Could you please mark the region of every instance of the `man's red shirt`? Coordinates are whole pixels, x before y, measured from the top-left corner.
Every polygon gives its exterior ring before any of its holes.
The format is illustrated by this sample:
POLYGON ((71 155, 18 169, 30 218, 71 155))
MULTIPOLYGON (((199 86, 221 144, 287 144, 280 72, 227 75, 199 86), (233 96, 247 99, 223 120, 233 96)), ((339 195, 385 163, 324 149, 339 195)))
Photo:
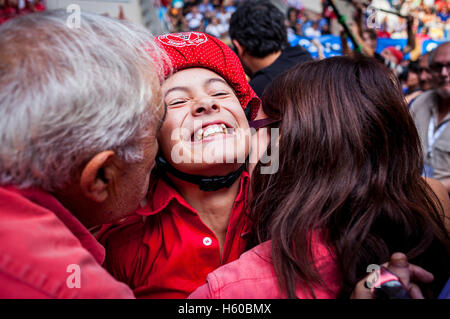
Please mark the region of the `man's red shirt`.
POLYGON ((50 194, 37 189, 28 189, 20 190, 14 187, 0 187, 0 299, 12 298, 130 298, 134 297, 129 287, 117 281, 101 267, 104 259, 104 249, 80 222, 50 194))

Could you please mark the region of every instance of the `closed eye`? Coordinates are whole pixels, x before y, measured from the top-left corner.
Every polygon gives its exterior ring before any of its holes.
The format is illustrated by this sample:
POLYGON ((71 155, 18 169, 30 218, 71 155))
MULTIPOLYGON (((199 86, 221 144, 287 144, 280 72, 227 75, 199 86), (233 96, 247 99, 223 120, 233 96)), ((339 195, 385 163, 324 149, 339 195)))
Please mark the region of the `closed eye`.
POLYGON ((183 104, 188 101, 180 99, 179 100, 175 100, 170 102, 168 105, 168 107, 171 107, 183 104))
POLYGON ((226 96, 230 94, 227 92, 218 92, 211 95, 214 96, 226 96))

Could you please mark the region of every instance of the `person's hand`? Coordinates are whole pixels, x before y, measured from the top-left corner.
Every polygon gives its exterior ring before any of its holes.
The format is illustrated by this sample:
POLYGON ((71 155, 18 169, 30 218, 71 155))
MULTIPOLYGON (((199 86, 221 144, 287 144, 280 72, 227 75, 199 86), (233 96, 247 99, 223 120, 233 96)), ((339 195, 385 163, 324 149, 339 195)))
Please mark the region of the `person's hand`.
MULTIPOLYGON (((391 257, 389 262, 382 264, 385 267, 392 273, 398 277, 402 283, 407 289, 412 299, 424 299, 422 292, 416 283, 429 283, 433 281, 434 277, 431 273, 420 267, 412 264, 409 264, 406 255, 402 253, 394 253, 391 257)), ((375 299, 370 289, 366 287, 366 283, 372 281, 371 279, 373 275, 373 272, 357 283, 351 295, 350 299, 375 299)))

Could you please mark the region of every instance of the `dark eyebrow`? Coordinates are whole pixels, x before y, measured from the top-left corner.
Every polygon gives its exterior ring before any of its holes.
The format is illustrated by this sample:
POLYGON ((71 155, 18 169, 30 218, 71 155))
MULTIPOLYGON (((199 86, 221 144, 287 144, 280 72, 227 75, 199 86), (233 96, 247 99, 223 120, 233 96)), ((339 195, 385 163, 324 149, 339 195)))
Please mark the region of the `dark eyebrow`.
POLYGON ((165 91, 164 98, 170 93, 170 92, 179 90, 187 92, 189 91, 187 87, 178 86, 176 87, 170 88, 169 91, 168 89, 166 93, 165 91))
MULTIPOLYGON (((228 86, 230 85, 224 80, 219 78, 209 78, 211 79, 207 79, 204 83, 203 86, 206 87, 212 83, 216 82, 220 82, 228 86)), ((180 90, 185 92, 189 92, 189 90, 187 87, 181 86, 178 86, 171 88, 165 93, 164 98, 170 93, 174 91, 180 90)))
POLYGON ((220 78, 211 78, 207 80, 206 80, 204 84, 205 87, 209 85, 214 82, 220 82, 227 85, 228 86, 230 86, 226 81, 220 78))

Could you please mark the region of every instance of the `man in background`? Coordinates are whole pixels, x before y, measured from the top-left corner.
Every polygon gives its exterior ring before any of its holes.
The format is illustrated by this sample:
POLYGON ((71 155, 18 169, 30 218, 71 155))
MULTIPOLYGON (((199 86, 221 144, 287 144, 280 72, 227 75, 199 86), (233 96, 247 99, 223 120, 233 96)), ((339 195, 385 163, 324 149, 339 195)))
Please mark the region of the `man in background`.
POLYGON ((254 91, 261 97, 265 88, 278 74, 287 70, 297 64, 311 60, 312 58, 308 52, 300 46, 290 47, 287 38, 287 33, 285 21, 285 14, 267 0, 249 0, 241 2, 231 17, 230 22, 229 34, 236 51, 247 73, 251 79, 250 84, 254 91))
POLYGON ((429 67, 432 79, 433 89, 425 92, 415 99, 411 106, 411 112, 416 124, 419 135, 421 139, 425 165, 424 174, 427 177, 431 177, 440 181, 450 194, 450 41, 442 44, 431 53, 429 67))

